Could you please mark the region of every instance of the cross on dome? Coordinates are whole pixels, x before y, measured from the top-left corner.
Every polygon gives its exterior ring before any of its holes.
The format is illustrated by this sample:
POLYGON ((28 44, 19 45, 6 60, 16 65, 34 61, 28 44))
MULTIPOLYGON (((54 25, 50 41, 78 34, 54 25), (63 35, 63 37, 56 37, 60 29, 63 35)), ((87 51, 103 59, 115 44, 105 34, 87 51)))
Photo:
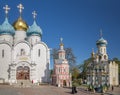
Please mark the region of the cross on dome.
POLYGON ((64 38, 60 38, 61 44, 63 40, 63 39, 64 38))
POLYGON ((24 8, 22 4, 20 4, 16 7, 19 9, 20 15, 21 16, 22 11, 24 8))
POLYGON ((92 52, 94 53, 94 48, 92 48, 92 52))
POLYGON ((33 11, 32 13, 33 15, 34 20, 35 19, 37 15, 36 11, 33 11))
POLYGON ((102 29, 100 29, 100 37, 102 37, 103 36, 102 31, 102 29))
POLYGON ((6 18, 8 13, 8 12, 10 9, 11 8, 7 5, 4 5, 6 6, 2 8, 5 10, 6 18))
POLYGON ((64 45, 62 41, 63 41, 63 38, 60 38, 60 46, 63 46, 64 45))

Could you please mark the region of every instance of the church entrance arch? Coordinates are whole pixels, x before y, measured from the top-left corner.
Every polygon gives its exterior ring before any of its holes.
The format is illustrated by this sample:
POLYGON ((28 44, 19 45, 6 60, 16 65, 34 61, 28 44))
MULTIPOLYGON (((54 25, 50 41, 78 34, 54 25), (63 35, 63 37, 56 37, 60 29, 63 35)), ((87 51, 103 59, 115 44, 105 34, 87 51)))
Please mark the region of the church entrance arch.
POLYGON ((66 86, 66 80, 63 80, 63 86, 66 86))
POLYGON ((30 78, 30 68, 27 66, 18 66, 17 69, 16 74, 17 72, 16 77, 16 79, 19 80, 29 80, 30 78))

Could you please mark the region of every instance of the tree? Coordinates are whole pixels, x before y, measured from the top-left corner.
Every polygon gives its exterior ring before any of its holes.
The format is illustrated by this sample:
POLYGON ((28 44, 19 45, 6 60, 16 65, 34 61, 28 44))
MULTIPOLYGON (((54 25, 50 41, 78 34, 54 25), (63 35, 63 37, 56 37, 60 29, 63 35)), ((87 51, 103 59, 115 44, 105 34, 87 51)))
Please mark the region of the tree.
POLYGON ((76 86, 81 85, 81 79, 79 79, 79 76, 80 72, 78 68, 77 67, 73 67, 71 70, 72 78, 72 86, 76 86))
POLYGON ((52 78, 53 70, 51 68, 50 73, 50 78, 52 78))
POLYGON ((58 49, 54 48, 52 51, 51 55, 53 58, 54 59, 58 59, 58 49))
POLYGON ((83 64, 81 64, 77 67, 81 70, 81 72, 80 76, 84 79, 86 79, 87 69, 89 68, 87 68, 89 63, 91 63, 93 59, 91 58, 87 58, 89 59, 84 60, 83 64))
POLYGON ((72 75, 72 80, 74 80, 78 78, 80 72, 78 68, 76 67, 74 67, 74 69, 73 67, 71 71, 72 75))
POLYGON ((68 60, 70 67, 75 66, 76 62, 76 57, 75 57, 73 52, 71 48, 65 48, 66 54, 66 59, 68 60))
MULTIPOLYGON (((66 52, 65 58, 67 59, 70 66, 70 68, 74 67, 76 63, 76 57, 75 57, 73 52, 71 48, 65 48, 65 52, 66 52)), ((51 55, 53 58, 54 59, 58 59, 58 51, 59 49, 54 48, 52 51, 51 55)))

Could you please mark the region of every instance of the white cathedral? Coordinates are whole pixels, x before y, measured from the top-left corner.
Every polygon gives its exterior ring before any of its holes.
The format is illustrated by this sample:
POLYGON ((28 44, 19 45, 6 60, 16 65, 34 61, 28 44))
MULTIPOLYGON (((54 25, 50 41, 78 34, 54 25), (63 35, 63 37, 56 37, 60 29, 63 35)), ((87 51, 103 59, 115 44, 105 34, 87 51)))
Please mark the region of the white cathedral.
POLYGON ((41 40, 42 32, 41 28, 37 24, 35 19, 36 17, 36 13, 34 10, 33 14, 32 12, 34 20, 32 25, 28 27, 27 23, 23 20, 21 15, 24 8, 21 3, 16 7, 18 8, 20 13, 20 17, 11 25, 8 20, 8 12, 10 9, 7 4, 5 7, 2 8, 5 9, 6 16, 4 21, 0 26, 0 83, 16 83, 18 79, 19 80, 30 80, 35 83, 39 82, 41 83, 46 82, 44 83, 49 82, 49 73, 50 55, 50 50, 46 44, 41 40))

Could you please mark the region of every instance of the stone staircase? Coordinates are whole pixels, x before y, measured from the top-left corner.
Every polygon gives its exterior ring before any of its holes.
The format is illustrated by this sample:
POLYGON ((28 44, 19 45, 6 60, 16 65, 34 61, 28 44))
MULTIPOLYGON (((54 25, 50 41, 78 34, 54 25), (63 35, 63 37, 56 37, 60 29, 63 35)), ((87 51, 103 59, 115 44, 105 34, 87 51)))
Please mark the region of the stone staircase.
POLYGON ((23 86, 23 88, 28 87, 32 87, 33 85, 31 81, 29 80, 17 80, 17 83, 13 84, 14 87, 18 87, 22 88, 23 86))

